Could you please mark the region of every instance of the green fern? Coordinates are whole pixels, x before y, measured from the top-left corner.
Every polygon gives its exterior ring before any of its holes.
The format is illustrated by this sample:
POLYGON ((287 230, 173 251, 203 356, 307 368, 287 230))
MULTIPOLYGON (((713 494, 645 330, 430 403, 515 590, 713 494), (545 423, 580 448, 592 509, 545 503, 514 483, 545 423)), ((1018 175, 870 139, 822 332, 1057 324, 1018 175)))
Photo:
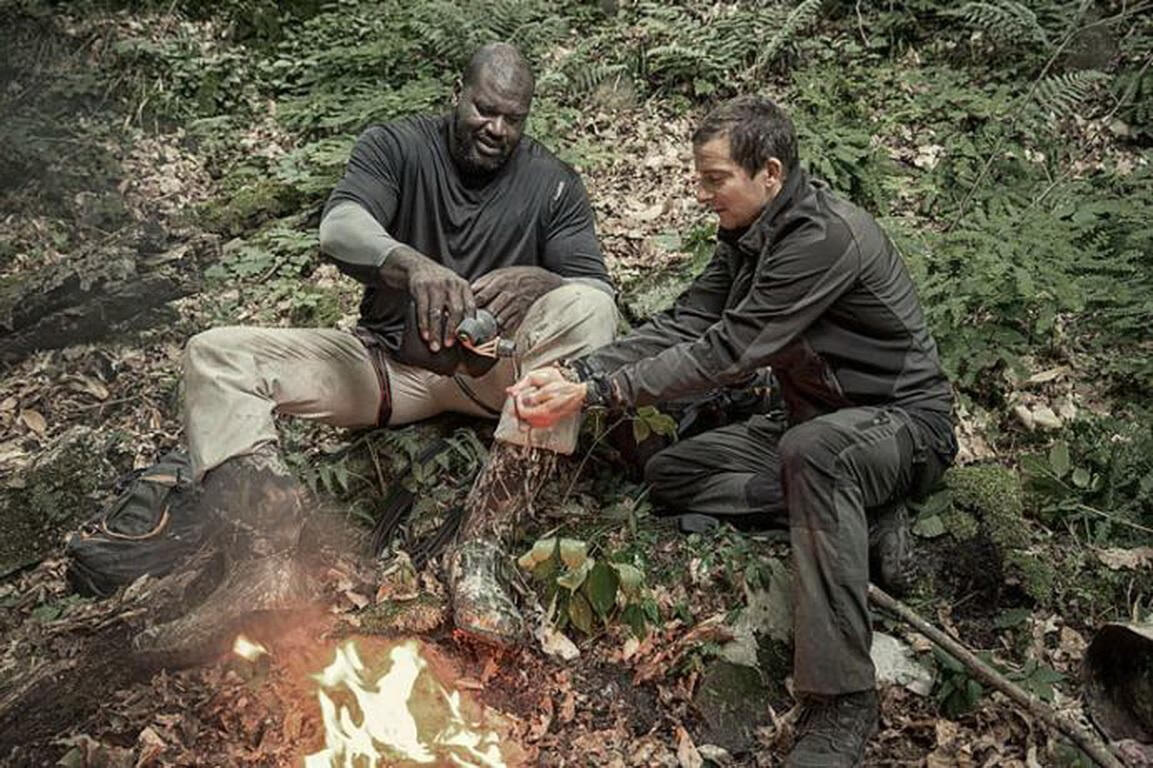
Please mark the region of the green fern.
POLYGON ((960 17, 970 26, 984 33, 994 40, 1006 42, 1034 42, 1049 46, 1049 36, 1033 11, 1024 5, 1014 0, 984 0, 979 2, 967 2, 960 8, 949 13, 960 17))
POLYGON ((1033 98, 1035 105, 1046 113, 1059 116, 1075 113, 1092 97, 1098 86, 1110 79, 1109 75, 1095 70, 1082 70, 1047 77, 1040 81, 1034 91, 1033 98))
POLYGON ((818 18, 823 0, 802 0, 802 2, 791 11, 785 21, 770 39, 757 57, 752 74, 756 76, 764 72, 768 65, 777 58, 785 46, 791 42, 796 33, 815 22, 818 18))

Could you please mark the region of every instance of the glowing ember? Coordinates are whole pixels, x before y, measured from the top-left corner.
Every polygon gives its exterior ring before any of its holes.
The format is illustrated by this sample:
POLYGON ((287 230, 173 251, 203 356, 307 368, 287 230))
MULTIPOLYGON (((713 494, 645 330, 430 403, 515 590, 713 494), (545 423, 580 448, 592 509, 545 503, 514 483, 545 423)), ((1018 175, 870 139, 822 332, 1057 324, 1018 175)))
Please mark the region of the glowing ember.
POLYGON ((431 674, 422 674, 427 666, 414 639, 392 649, 390 653, 391 667, 373 683, 365 683, 368 672, 351 641, 338 648, 332 663, 315 677, 321 687, 318 693, 326 734, 326 749, 305 757, 305 768, 379 768, 395 765, 397 760, 420 764, 454 765, 463 768, 506 768, 496 732, 479 730, 462 715, 459 691, 448 692, 431 674), (347 691, 355 700, 357 713, 347 705, 338 705, 326 690, 347 700, 347 691))
POLYGON ((251 662, 256 661, 260 656, 268 654, 268 649, 259 642, 251 641, 244 635, 242 634, 237 636, 232 649, 234 653, 251 662))

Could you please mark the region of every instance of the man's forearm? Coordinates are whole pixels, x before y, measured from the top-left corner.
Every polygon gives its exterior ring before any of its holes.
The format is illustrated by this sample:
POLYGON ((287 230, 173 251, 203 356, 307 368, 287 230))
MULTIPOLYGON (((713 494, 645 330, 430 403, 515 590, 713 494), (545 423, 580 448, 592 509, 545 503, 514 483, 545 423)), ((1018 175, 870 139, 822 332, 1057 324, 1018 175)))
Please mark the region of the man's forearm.
POLYGON ((320 244, 322 251, 340 267, 342 271, 362 282, 370 284, 382 281, 399 287, 404 282, 388 280, 384 274, 398 271, 384 268, 397 251, 408 247, 392 237, 376 219, 357 203, 343 202, 334 207, 323 219, 320 226, 320 244))

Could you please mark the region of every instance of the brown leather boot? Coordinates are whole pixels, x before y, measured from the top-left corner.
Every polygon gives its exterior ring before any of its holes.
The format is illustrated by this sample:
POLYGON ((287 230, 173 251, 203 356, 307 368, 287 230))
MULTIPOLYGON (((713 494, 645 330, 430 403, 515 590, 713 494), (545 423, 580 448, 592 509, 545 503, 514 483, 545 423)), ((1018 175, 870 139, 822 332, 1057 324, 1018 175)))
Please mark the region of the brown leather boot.
POLYGON ((803 703, 795 744, 785 762, 785 768, 857 768, 862 765, 867 742, 878 730, 879 706, 876 691, 870 690, 835 696, 811 697, 803 703))

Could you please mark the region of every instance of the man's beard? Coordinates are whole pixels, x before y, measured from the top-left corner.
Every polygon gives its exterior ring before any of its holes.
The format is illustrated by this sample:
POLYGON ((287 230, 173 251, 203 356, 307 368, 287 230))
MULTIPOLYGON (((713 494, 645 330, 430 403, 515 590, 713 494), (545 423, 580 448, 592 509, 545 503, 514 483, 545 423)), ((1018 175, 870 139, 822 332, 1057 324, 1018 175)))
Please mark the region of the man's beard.
POLYGON ((516 145, 503 146, 501 154, 491 156, 482 154, 478 149, 476 135, 454 116, 450 138, 451 155, 461 172, 470 176, 491 176, 500 170, 509 160, 516 145))

